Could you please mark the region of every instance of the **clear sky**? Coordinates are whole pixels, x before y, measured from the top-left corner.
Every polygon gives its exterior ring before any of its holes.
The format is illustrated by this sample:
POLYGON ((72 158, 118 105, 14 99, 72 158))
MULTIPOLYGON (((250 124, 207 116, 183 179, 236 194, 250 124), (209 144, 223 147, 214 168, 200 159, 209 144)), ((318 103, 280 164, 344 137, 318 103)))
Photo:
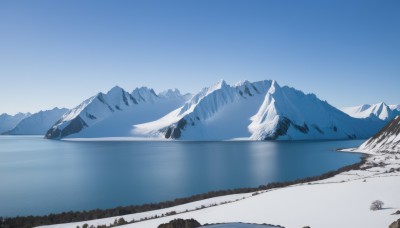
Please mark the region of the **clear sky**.
POLYGON ((311 92, 335 106, 347 106, 384 101, 388 103, 400 103, 400 1, 338 0, 273 1, 269 0, 196 0, 190 1, 114 0, 50 0, 30 1, 0 0, 0 113, 33 112, 58 106, 71 108, 100 91, 106 92, 116 84, 129 91, 144 85, 159 91, 175 87, 184 92, 196 92, 202 88, 213 84, 223 77, 229 84, 245 79, 252 81, 275 78, 279 84, 294 87, 307 93, 311 92))

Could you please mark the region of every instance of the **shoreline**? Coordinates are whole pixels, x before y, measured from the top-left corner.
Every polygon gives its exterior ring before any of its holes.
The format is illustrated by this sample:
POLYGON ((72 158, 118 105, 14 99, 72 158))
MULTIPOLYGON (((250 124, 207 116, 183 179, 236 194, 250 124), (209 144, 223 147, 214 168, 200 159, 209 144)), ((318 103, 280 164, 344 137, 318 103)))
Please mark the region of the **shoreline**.
MULTIPOLYGON (((311 227, 324 227, 328 228, 347 227, 364 227, 368 228, 383 227, 388 227, 399 215, 396 211, 400 209, 398 194, 400 183, 400 154, 372 153, 366 158, 366 162, 360 169, 344 172, 327 179, 310 182, 306 184, 297 184, 286 187, 257 192, 227 203, 213 204, 215 199, 201 201, 206 207, 193 208, 193 204, 186 204, 181 207, 173 207, 168 210, 181 213, 160 216, 166 210, 157 210, 146 213, 133 214, 122 217, 127 221, 132 221, 123 226, 127 228, 153 228, 166 223, 175 219, 194 219, 204 225, 221 223, 228 224, 240 222, 250 224, 278 224, 286 228, 311 227), (370 204, 376 199, 384 201, 386 207, 378 211, 370 211, 370 204), (298 205, 302 205, 300 211, 298 205)), ((99 226, 112 223, 116 217, 82 222, 48 226, 48 228, 67 228, 81 226, 85 224, 99 226)))
MULTIPOLYGON (((212 191, 172 200, 155 203, 150 203, 139 205, 122 206, 106 209, 96 209, 85 211, 73 211, 37 216, 25 216, 9 217, 3 218, 3 223, 19 224, 20 225, 27 224, 32 227, 39 226, 53 225, 67 223, 74 223, 120 216, 124 216, 134 214, 169 208, 186 204, 218 197, 240 194, 253 193, 252 196, 260 194, 256 192, 283 188, 294 185, 303 184, 316 181, 324 180, 335 176, 341 173, 353 170, 360 170, 362 166, 366 163, 371 154, 353 151, 343 151, 342 148, 334 150, 338 152, 353 153, 360 153, 361 157, 359 162, 350 165, 344 166, 338 169, 329 171, 316 176, 301 178, 292 181, 276 182, 272 182, 265 185, 261 185, 257 187, 241 188, 222 190, 212 191), (51 218, 51 222, 47 221, 51 218)), ((210 207, 215 206, 219 206, 217 205, 210 205, 210 207)), ((144 220, 154 219, 152 218, 148 218, 144 220)))

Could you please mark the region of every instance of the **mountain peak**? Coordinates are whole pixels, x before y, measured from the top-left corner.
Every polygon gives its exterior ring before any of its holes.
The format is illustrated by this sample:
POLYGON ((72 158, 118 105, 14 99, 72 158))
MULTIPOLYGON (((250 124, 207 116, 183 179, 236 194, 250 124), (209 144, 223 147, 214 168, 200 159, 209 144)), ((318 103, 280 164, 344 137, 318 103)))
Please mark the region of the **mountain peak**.
POLYGON ((107 95, 115 93, 124 92, 125 92, 125 90, 117 85, 115 86, 108 91, 107 94, 107 95))
POLYGON ((182 96, 182 95, 178 89, 176 88, 174 89, 170 89, 160 92, 159 95, 160 96, 167 98, 181 98, 182 96))
POLYGON ((370 106, 373 106, 378 109, 385 108, 389 108, 388 104, 387 106, 385 102, 380 102, 378 103, 370 106))
POLYGON ((153 103, 158 97, 158 96, 152 88, 150 88, 143 86, 144 87, 139 87, 135 88, 131 94, 137 101, 142 102, 148 102, 153 103))
POLYGON ((133 90, 133 93, 147 94, 150 93, 156 96, 157 96, 153 89, 151 88, 145 87, 147 86, 141 86, 143 87, 138 87, 133 90))
POLYGON ((220 80, 215 84, 209 87, 204 88, 201 93, 205 93, 206 95, 211 93, 217 90, 219 90, 230 86, 228 85, 227 84, 225 80, 222 79, 220 80))
POLYGON ((277 87, 280 88, 280 86, 276 80, 272 80, 271 82, 271 86, 277 87))
POLYGON ((353 117, 358 118, 367 118, 376 117, 382 120, 387 121, 388 121, 392 119, 396 116, 400 114, 400 110, 394 109, 393 109, 384 102, 379 102, 381 103, 373 104, 366 104, 358 106, 352 107, 347 107, 341 108, 342 111, 353 117))
POLYGON ((372 106, 369 104, 363 104, 365 105, 361 105, 359 109, 360 111, 364 111, 370 108, 372 106))
POLYGON ((5 113, 0 115, 0 134, 1 134, 12 129, 24 119, 30 116, 32 114, 28 113, 22 113, 20 112, 14 115, 10 115, 5 113))
POLYGON ((276 94, 279 90, 280 92, 281 88, 279 84, 274 80, 272 80, 270 89, 268 91, 269 94, 276 94))
POLYGON ((20 121, 14 128, 4 133, 4 134, 15 135, 44 135, 48 129, 66 113, 70 110, 63 108, 61 109, 57 107, 50 110, 42 110, 29 116, 20 121))
POLYGON ((226 84, 226 81, 224 79, 220 79, 217 84, 221 84, 222 85, 226 84))
POLYGON ((233 86, 238 87, 251 84, 252 83, 247 80, 245 80, 237 82, 237 83, 233 86))
POLYGON ((224 79, 220 79, 216 84, 211 87, 214 89, 220 89, 227 86, 227 84, 225 80, 224 79))
POLYGON ((389 107, 391 108, 389 109, 396 110, 400 111, 400 105, 390 105, 389 107))

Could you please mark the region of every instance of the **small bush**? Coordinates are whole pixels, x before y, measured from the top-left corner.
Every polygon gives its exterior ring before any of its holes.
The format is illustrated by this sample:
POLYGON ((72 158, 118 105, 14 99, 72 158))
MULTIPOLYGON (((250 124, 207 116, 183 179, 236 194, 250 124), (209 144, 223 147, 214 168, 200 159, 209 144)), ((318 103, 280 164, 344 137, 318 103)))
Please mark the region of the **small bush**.
POLYGON ((171 212, 166 212, 165 215, 168 216, 174 215, 178 213, 175 211, 169 211, 171 212))
POLYGON ((382 209, 382 207, 384 204, 383 202, 379 200, 374 200, 376 201, 373 201, 370 207, 370 210, 374 210, 373 211, 382 209))
POLYGON ((117 224, 118 226, 127 224, 127 220, 126 222, 124 218, 119 218, 117 224))

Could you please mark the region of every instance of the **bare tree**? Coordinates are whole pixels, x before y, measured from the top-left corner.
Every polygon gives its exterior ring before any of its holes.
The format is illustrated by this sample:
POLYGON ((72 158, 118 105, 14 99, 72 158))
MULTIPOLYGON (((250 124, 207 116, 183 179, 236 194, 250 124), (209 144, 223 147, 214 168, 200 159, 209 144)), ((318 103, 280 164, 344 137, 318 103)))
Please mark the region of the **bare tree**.
POLYGON ((374 200, 376 201, 373 201, 370 207, 370 210, 374 210, 373 211, 382 209, 382 207, 384 204, 383 202, 379 200, 374 200))

